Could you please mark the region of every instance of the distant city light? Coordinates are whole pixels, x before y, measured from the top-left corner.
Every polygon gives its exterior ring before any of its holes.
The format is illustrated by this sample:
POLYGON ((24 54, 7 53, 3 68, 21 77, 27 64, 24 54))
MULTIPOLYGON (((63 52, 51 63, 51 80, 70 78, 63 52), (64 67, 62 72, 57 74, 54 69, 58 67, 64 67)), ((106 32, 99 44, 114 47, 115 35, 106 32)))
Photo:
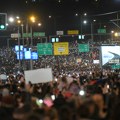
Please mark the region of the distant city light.
POLYGON ((9 22, 14 22, 14 18, 12 17, 10 17, 9 20, 9 22))
POLYGON ((75 16, 78 16, 78 13, 76 13, 75 16))
POLYGON ((114 33, 113 29, 111 32, 112 33, 114 33))
POLYGON ((118 33, 117 32, 113 35, 116 37, 118 37, 118 33))
POLYGON ((84 13, 84 16, 87 16, 87 13, 84 13))
POLYGON ((7 26, 10 24, 6 23, 6 27, 7 26))
POLYGON ((53 16, 49 15, 49 19, 50 18, 53 16))
POLYGON ((82 22, 85 24, 87 24, 87 21, 85 20, 82 22))
POLYGON ((16 19, 20 19, 20 17, 18 16, 16 16, 16 19))
POLYGON ((38 26, 41 26, 43 24, 39 23, 38 22, 38 26))
POLYGON ((104 29, 105 28, 108 26, 104 25, 104 29))
POLYGON ((80 90, 79 95, 83 96, 84 94, 85 96, 85 91, 84 90, 80 90))
POLYGON ((31 22, 35 22, 35 17, 33 16, 30 17, 31 22))
POLYGON ((21 22, 22 21, 18 20, 17 23, 20 24, 21 22))
POLYGON ((61 1, 62 0, 58 0, 59 4, 61 1))

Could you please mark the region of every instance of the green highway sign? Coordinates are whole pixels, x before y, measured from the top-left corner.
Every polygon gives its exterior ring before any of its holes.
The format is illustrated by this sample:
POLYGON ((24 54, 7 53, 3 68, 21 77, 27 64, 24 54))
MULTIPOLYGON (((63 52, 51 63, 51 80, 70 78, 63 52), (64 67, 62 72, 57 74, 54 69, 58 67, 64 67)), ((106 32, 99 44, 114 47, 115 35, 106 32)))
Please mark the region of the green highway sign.
POLYGON ((23 37, 25 38, 32 37, 32 34, 30 33, 23 33, 23 37))
POLYGON ((79 52, 89 52, 89 44, 79 44, 78 47, 79 52))
POLYGON ((33 37, 44 37, 45 36, 45 32, 34 32, 33 35, 33 37))
POLYGON ((98 34, 106 34, 106 29, 98 29, 98 34))
POLYGON ((51 43, 38 43, 37 46, 38 55, 52 55, 53 54, 53 50, 52 45, 51 43))
POLYGON ((112 65, 112 67, 111 65, 112 69, 120 69, 120 64, 116 65, 112 65))

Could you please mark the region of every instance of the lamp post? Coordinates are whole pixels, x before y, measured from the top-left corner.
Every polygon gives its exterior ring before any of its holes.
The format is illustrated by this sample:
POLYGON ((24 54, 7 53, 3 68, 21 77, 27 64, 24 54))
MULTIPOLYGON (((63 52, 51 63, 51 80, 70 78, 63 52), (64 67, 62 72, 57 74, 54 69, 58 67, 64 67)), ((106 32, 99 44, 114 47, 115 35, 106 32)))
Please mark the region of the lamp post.
POLYGON ((18 40, 19 52, 19 69, 21 67, 20 56, 20 27, 19 26, 21 22, 20 20, 17 20, 18 28, 18 40))
MULTIPOLYGON (((31 37, 31 46, 30 44, 31 48, 31 51, 30 49, 31 53, 30 66, 30 68, 32 71, 33 67, 32 55, 33 43, 33 37, 32 32, 33 34, 32 25, 31 23, 30 29, 31 37)), ((36 19, 33 15, 32 17, 31 15, 30 20, 33 24, 34 22, 35 24, 36 19)))
MULTIPOLYGON (((87 24, 87 20, 83 20, 83 17, 87 16, 87 13, 83 13, 85 14, 81 14, 80 17, 80 33, 82 34, 80 34, 82 38, 83 30, 82 25, 85 24, 87 24)), ((78 16, 78 14, 75 15, 78 16)))
POLYGON ((20 60, 20 38, 19 33, 20 35, 19 25, 18 28, 18 40, 19 52, 19 69, 21 65, 20 60))
POLYGON ((16 18, 12 17, 11 17, 8 19, 10 23, 14 23, 15 22, 17 26, 17 32, 18 36, 17 34, 18 41, 18 45, 19 51, 18 49, 19 55, 19 69, 21 67, 20 56, 20 29, 19 24, 20 26, 21 21, 18 16, 16 18), (17 19, 17 20, 16 21, 16 19, 17 19))

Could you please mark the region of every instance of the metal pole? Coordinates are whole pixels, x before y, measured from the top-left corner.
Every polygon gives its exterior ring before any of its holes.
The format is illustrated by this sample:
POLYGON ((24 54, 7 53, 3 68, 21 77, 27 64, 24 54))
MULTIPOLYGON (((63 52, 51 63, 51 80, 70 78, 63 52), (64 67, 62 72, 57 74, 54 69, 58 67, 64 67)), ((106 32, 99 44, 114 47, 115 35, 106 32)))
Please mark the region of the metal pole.
POLYGON ((7 42, 7 46, 9 49, 9 41, 10 39, 8 37, 7 42))
POLYGON ((24 38, 23 34, 24 32, 23 25, 21 26, 22 28, 22 38, 23 48, 24 46, 24 38))
MULTIPOLYGON (((26 29, 26 34, 28 35, 28 20, 27 18, 26 29)), ((29 39, 28 36, 26 41, 27 41, 27 47, 29 44, 29 39)))
MULTIPOLYGON (((99 28, 101 29, 101 21, 100 24, 99 28)), ((100 40, 101 42, 101 37, 102 37, 100 33, 100 40)))
POLYGON ((80 19, 81 25, 80 26, 81 38, 82 36, 82 16, 81 14, 80 19))
MULTIPOLYGON (((93 49, 93 41, 94 43, 93 36, 93 23, 91 23, 91 44, 92 42, 91 53, 90 51, 91 55, 92 57, 93 49)), ((93 57, 92 58, 93 60, 93 57)))
POLYGON ((32 51, 33 43, 32 30, 32 26, 30 27, 31 37, 31 53, 30 66, 31 71, 33 69, 33 65, 32 56, 32 51))
POLYGON ((20 60, 20 35, 19 37, 20 33, 19 26, 18 27, 18 40, 19 52, 19 69, 21 65, 20 60))
POLYGON ((92 43, 94 42, 93 38, 94 40, 93 36, 94 38, 93 33, 93 23, 91 23, 91 39, 92 43))
POLYGON ((25 60, 24 47, 24 36, 23 35, 24 31, 23 26, 25 25, 21 25, 22 29, 22 39, 23 49, 22 53, 23 51, 23 68, 25 71, 26 66, 25 68, 25 60))
POLYGON ((46 42, 47 44, 47 37, 45 37, 46 42))
POLYGON ((32 26, 30 27, 31 37, 31 47, 33 47, 33 42, 32 31, 32 26))

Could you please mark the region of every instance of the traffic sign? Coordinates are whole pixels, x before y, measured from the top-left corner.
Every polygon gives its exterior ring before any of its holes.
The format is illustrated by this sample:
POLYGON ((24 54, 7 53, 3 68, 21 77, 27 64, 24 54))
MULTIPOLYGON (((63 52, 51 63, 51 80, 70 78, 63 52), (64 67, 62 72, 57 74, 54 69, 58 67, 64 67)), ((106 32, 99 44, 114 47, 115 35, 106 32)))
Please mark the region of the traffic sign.
POLYGON ((21 36, 20 32, 18 37, 18 33, 12 33, 11 36, 11 38, 16 38, 21 37, 21 36))
POLYGON ((118 64, 110 66, 113 68, 111 69, 120 69, 120 64, 116 65, 118 64))
POLYGON ((23 33, 23 37, 25 38, 32 37, 32 34, 30 33, 23 33))
POLYGON ((106 33, 106 29, 98 29, 98 33, 101 34, 105 34, 106 33))
POLYGON ((45 36, 45 32, 34 32, 33 35, 35 37, 44 37, 45 36))
POLYGON ((68 42, 57 42, 59 43, 54 43, 54 55, 68 55, 69 53, 69 46, 68 42))
POLYGON ((69 30, 67 31, 68 35, 78 35, 79 34, 79 30, 69 30))
POLYGON ((52 50, 53 52, 52 45, 51 43, 38 43, 37 46, 38 55, 52 55, 53 54, 52 50))
POLYGON ((79 52, 89 52, 89 44, 79 44, 78 47, 79 52))

